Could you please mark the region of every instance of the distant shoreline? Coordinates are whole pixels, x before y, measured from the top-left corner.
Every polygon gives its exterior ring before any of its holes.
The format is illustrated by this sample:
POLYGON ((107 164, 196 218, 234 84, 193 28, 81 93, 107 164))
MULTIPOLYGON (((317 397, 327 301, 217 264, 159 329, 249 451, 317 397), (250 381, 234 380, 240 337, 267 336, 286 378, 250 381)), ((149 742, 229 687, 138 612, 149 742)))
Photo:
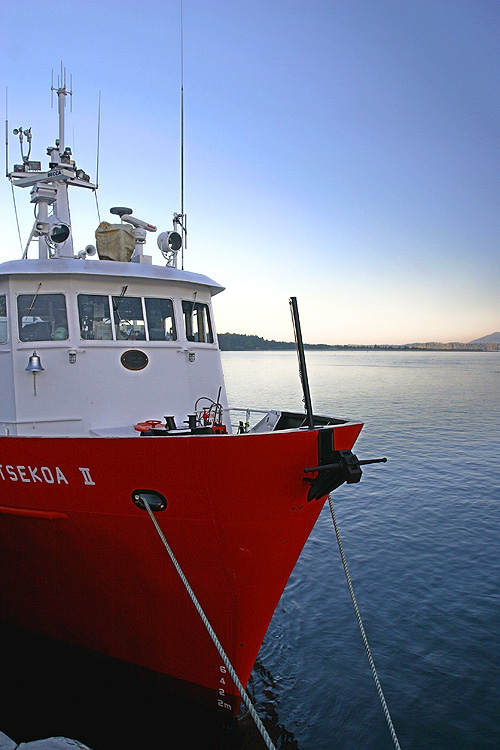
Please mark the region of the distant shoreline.
MULTIPOLYGON (((452 351, 488 352, 500 351, 500 344, 492 342, 474 343, 466 344, 458 342, 441 343, 437 342, 427 342, 402 345, 338 345, 316 344, 304 344, 305 350, 326 351, 452 351)), ((295 350, 295 343, 263 339, 262 337, 251 335, 228 333, 217 334, 221 351, 286 351, 295 350)))

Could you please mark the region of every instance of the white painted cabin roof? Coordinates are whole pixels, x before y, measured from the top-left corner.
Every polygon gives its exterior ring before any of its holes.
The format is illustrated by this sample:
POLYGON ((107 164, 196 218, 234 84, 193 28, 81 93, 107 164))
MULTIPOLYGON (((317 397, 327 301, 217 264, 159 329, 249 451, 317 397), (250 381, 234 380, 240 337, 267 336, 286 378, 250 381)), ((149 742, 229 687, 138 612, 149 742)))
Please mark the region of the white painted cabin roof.
POLYGON ((165 266, 159 266, 143 263, 124 262, 103 260, 88 260, 68 258, 57 258, 55 259, 21 259, 10 261, 0 264, 0 277, 19 275, 25 276, 47 274, 79 274, 88 276, 123 277, 138 279, 147 279, 178 282, 191 285, 198 284, 209 288, 211 297, 223 291, 224 287, 208 277, 204 275, 165 266))

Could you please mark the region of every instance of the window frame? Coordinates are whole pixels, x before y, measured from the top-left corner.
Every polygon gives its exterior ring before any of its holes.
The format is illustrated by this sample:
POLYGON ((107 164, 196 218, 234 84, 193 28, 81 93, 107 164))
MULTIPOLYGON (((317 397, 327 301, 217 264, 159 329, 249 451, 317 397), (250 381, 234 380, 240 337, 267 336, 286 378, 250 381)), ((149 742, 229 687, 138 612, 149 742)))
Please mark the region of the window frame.
POLYGON ((60 341, 58 342, 67 342, 69 338, 68 306, 66 293, 62 292, 47 292, 28 294, 23 292, 16 295, 16 306, 17 332, 18 340, 22 343, 28 343, 35 342, 39 343, 60 341), (33 319, 36 315, 35 310, 37 300, 50 297, 57 297, 61 298, 64 304, 64 321, 65 325, 60 325, 56 327, 57 315, 51 312, 46 316, 53 318, 49 321, 42 320, 22 325, 23 318, 28 317, 27 313, 34 312, 33 319), (39 338, 36 336, 37 330, 33 328, 34 338, 22 338, 22 330, 29 325, 39 325, 40 323, 45 324, 49 324, 51 328, 51 335, 47 338, 39 338), (22 311, 20 308, 20 302, 22 298, 26 298, 31 301, 31 305, 22 311), (55 338, 55 333, 60 328, 64 329, 67 334, 63 337, 55 338))
MULTIPOLYGON (((145 318, 147 326, 147 340, 150 342, 158 342, 179 341, 178 330, 176 320, 175 303, 173 298, 169 297, 147 297, 145 296, 142 298, 145 312, 145 318), (151 339, 150 332, 150 328, 148 316, 148 311, 147 302, 150 301, 169 302, 172 322, 172 326, 174 334, 172 338, 155 339, 151 339)), ((163 326, 166 318, 162 318, 163 326)))
MULTIPOLYGON (((92 341, 111 341, 115 340, 114 336, 113 317, 111 313, 110 300, 110 294, 97 294, 84 292, 80 292, 76 294, 77 300, 78 323, 80 340, 85 342, 92 341), (82 335, 82 314, 80 304, 81 297, 94 298, 103 298, 107 303, 107 316, 109 320, 109 325, 111 334, 111 338, 84 338, 82 335)), ((93 324, 95 319, 93 316, 92 320, 93 324)))
MULTIPOLYGON (((215 343, 215 339, 214 328, 212 322, 210 304, 202 301, 181 299, 181 304, 184 333, 188 342, 191 343, 209 344, 211 345, 215 343), (206 312, 206 316, 203 317, 203 329, 205 329, 205 320, 207 324, 203 340, 191 338, 189 338, 187 322, 187 316, 189 315, 189 311, 184 306, 190 305, 192 308, 190 315, 193 319, 196 310, 197 318, 202 309, 206 312)), ((198 324, 197 334, 190 334, 199 336, 200 331, 200 327, 198 324)))
POLYGON ((145 314, 144 296, 128 295, 109 295, 111 304, 111 316, 115 331, 115 341, 125 342, 136 341, 149 341, 149 334, 145 314), (135 337, 129 337, 119 338, 118 333, 120 330, 120 323, 119 306, 115 307, 114 299, 121 300, 139 300, 142 314, 142 322, 144 329, 144 338, 135 337), (115 320, 115 315, 117 315, 119 319, 117 324, 115 320))
MULTIPOLYGON (((145 343, 162 343, 179 342, 178 316, 176 306, 175 298, 163 296, 124 295, 122 299, 132 299, 139 300, 140 304, 144 329, 144 338, 119 338, 119 330, 120 321, 115 322, 115 316, 119 314, 119 305, 117 310, 115 303, 121 296, 109 293, 104 294, 85 292, 77 292, 77 302, 78 324, 80 340, 86 342, 104 341, 125 344, 135 341, 145 343), (111 338, 102 339, 92 338, 82 338, 82 319, 80 303, 82 297, 95 298, 102 298, 107 301, 107 310, 110 322, 111 338), (172 323, 173 338, 152 339, 150 335, 150 321, 148 317, 148 301, 157 302, 167 302, 170 308, 170 315, 172 323)), ((162 318, 163 325, 167 317, 162 318)))
POLYGON ((9 340, 9 330, 8 299, 6 293, 0 293, 0 300, 3 298, 4 311, 4 315, 2 315, 2 303, 0 302, 0 331, 2 330, 3 326, 2 324, 5 322, 5 339, 0 338, 0 345, 8 344, 9 340), (1 318, 5 318, 4 322, 1 318))

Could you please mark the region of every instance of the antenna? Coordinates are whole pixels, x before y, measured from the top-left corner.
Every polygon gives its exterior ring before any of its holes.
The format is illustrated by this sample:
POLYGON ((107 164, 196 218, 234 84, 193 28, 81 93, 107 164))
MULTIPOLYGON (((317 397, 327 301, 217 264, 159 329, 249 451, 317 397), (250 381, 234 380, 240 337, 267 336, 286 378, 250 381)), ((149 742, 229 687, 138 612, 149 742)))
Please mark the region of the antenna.
POLYGON ((100 146, 100 134, 101 112, 101 90, 99 90, 98 103, 98 114, 97 137, 97 144, 96 167, 96 191, 99 184, 99 168, 100 146))
POLYGON ((184 242, 181 248, 181 269, 184 270, 184 246, 187 242, 186 222, 184 212, 184 97, 183 74, 184 69, 183 62, 183 7, 182 0, 180 0, 180 38, 181 92, 181 120, 180 125, 181 129, 180 158, 180 178, 181 200, 181 213, 183 224, 183 228, 184 242))
POLYGON ((8 136, 9 132, 8 119, 8 89, 6 86, 5 107, 6 117, 5 124, 6 122, 5 145, 6 171, 6 177, 10 179, 14 211, 15 215, 18 234, 21 250, 22 253, 23 248, 18 215, 13 183, 9 176, 9 166, 8 161, 9 157, 8 148, 8 136))
POLYGON ((6 86, 5 99, 5 117, 6 115, 5 123, 6 127, 5 134, 5 147, 6 169, 6 176, 7 178, 9 173, 8 156, 8 89, 6 86))
POLYGON ((96 165, 96 175, 94 195, 95 197, 96 206, 99 223, 101 222, 101 218, 100 213, 98 197, 97 193, 99 185, 99 171, 100 149, 100 134, 101 112, 101 90, 99 90, 98 103, 98 112, 97 135, 97 142, 96 165))
MULTIPOLYGON (((51 98, 52 96, 52 92, 56 91, 58 98, 59 128, 59 143, 60 153, 64 152, 64 109, 66 105, 64 97, 69 96, 72 98, 73 93, 72 88, 72 74, 70 77, 70 89, 68 90, 66 86, 66 71, 61 60, 61 72, 58 78, 57 89, 54 85, 53 80, 54 74, 52 70, 51 98)), ((72 103, 71 107, 70 111, 72 111, 72 103)))

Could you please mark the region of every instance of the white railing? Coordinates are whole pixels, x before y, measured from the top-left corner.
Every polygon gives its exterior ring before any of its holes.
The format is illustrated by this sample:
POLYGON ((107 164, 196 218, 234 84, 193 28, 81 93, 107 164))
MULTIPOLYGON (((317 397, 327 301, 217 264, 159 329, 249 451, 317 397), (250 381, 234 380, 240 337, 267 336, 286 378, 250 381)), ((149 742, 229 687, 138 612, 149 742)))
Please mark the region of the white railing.
POLYGON ((198 408, 195 412, 197 419, 197 424, 200 426, 224 423, 227 427, 231 426, 231 433, 236 434, 245 433, 255 431, 272 431, 279 418, 280 413, 273 410, 260 409, 244 407, 238 407, 224 408, 219 404, 213 402, 203 408, 198 408))
POLYGON ((273 430, 281 413, 274 410, 237 407, 232 407, 227 409, 223 410, 223 414, 228 416, 233 433, 262 432, 268 432, 273 430))

